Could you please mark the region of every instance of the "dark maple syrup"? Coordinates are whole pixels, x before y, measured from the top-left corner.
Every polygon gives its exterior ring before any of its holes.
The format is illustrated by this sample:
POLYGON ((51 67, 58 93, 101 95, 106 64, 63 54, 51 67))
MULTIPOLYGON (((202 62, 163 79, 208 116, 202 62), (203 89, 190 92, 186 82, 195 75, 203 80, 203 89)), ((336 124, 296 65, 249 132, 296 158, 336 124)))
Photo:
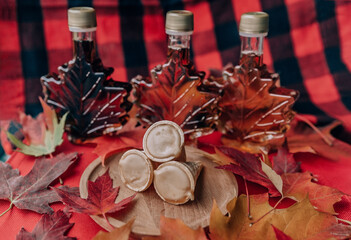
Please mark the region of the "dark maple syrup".
POLYGON ((263 55, 258 55, 257 53, 251 52, 247 52, 245 53, 241 53, 241 57, 239 63, 240 64, 246 64, 250 67, 258 67, 263 65, 263 55))
POLYGON ((183 66, 188 66, 192 65, 190 59, 190 49, 188 48, 176 48, 168 47, 167 55, 167 59, 170 60, 173 55, 176 54, 177 56, 177 57, 173 59, 180 60, 180 61, 183 66))
POLYGON ((128 111, 132 108, 132 103, 127 100, 132 87, 129 83, 115 81, 110 77, 113 72, 113 68, 104 66, 97 53, 95 37, 96 23, 95 10, 91 8, 82 7, 68 9, 69 26, 72 33, 73 41, 73 59, 58 68, 58 74, 51 73, 41 78, 45 99, 50 105, 54 107, 59 116, 69 112, 66 122, 65 128, 69 135, 69 139, 77 144, 87 138, 100 136, 106 134, 112 135, 123 126, 129 119, 128 111))
POLYGON ((102 62, 102 61, 98 56, 98 55, 96 51, 96 45, 95 41, 91 40, 74 40, 73 43, 73 60, 78 56, 82 57, 84 56, 86 61, 92 65, 92 68, 94 72, 103 72, 106 76, 106 80, 110 79, 110 75, 115 71, 112 67, 105 67, 102 62))

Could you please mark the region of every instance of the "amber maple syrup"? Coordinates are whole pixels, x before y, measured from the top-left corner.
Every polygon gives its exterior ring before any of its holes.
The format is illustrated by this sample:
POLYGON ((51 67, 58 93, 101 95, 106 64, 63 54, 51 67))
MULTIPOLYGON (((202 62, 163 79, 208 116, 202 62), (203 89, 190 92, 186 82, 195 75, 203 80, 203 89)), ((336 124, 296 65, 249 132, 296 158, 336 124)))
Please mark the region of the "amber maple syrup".
POLYGON ((223 84, 224 94, 219 103, 222 113, 220 120, 222 130, 227 138, 235 139, 240 145, 245 142, 265 144, 268 140, 282 138, 289 126, 294 114, 291 108, 298 95, 296 91, 278 87, 276 84, 279 79, 279 75, 268 72, 267 68, 263 63, 263 41, 268 31, 268 14, 260 12, 242 14, 239 30, 241 38, 241 57, 238 66, 228 66, 224 71, 224 80, 223 84))
POLYGON ((193 29, 193 14, 188 11, 172 11, 167 13, 166 22, 166 32, 168 35, 168 46, 166 63, 158 66, 151 70, 149 78, 143 78, 140 76, 133 79, 132 82, 135 87, 135 94, 137 98, 140 109, 138 113, 138 117, 144 124, 149 125, 157 121, 164 120, 169 120, 174 122, 181 126, 187 138, 194 138, 214 131, 218 117, 218 112, 215 107, 218 98, 218 94, 207 92, 203 82, 205 74, 196 70, 190 58, 190 41, 193 29))

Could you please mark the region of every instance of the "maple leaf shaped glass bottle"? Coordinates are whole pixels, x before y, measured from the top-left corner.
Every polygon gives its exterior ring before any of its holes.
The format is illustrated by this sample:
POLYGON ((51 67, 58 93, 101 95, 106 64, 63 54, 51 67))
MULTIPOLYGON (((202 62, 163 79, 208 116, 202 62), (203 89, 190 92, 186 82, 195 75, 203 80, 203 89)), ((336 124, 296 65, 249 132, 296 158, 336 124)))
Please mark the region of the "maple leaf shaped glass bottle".
POLYGON ((61 116, 66 112, 69 112, 65 127, 71 141, 78 143, 87 138, 100 136, 106 134, 113 134, 118 130, 128 121, 129 117, 128 112, 132 107, 132 103, 128 101, 128 97, 132 88, 131 84, 122 82, 115 81, 110 77, 114 69, 104 67, 96 49, 96 41, 95 37, 96 27, 96 20, 95 9, 88 7, 76 7, 68 9, 68 20, 69 28, 72 33, 73 43, 73 59, 58 68, 58 74, 51 73, 41 78, 45 100, 48 104, 54 107, 57 113, 61 116))
POLYGON ((269 17, 267 13, 261 12, 250 12, 242 15, 239 28, 239 32, 241 39, 241 55, 239 65, 225 67, 221 81, 223 92, 223 97, 219 102, 219 106, 222 112, 220 120, 220 129, 225 133, 224 138, 230 139, 232 144, 252 152, 256 152, 255 146, 259 145, 266 146, 275 140, 281 140, 289 127, 290 122, 294 116, 292 106, 298 96, 298 91, 278 87, 279 75, 275 73, 269 73, 266 66, 263 63, 263 41, 268 32, 268 23, 269 17))
POLYGON ((157 66, 150 71, 150 77, 143 78, 142 76, 138 76, 131 80, 135 90, 135 94, 139 108, 137 115, 141 122, 145 125, 150 125, 155 122, 162 120, 169 120, 178 124, 182 129, 187 139, 193 139, 202 135, 211 133, 215 130, 218 117, 218 112, 215 106, 220 95, 207 90, 207 86, 203 84, 205 74, 196 70, 193 64, 190 60, 190 42, 193 31, 193 12, 182 10, 176 10, 167 12, 166 19, 166 32, 168 36, 168 43, 167 60, 165 64, 157 66))

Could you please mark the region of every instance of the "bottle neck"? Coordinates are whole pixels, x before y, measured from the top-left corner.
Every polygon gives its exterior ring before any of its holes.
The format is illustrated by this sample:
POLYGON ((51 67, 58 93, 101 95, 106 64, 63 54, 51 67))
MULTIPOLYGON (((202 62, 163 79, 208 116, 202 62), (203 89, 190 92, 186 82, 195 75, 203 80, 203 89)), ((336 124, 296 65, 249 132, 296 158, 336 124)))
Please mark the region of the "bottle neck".
POLYGON ((170 60, 173 55, 175 53, 179 55, 182 64, 186 66, 190 64, 190 46, 191 34, 185 34, 181 35, 175 34, 168 34, 168 44, 167 59, 170 60))
POLYGON ((96 36, 95 31, 86 31, 88 32, 80 31, 78 32, 72 31, 73 47, 73 59, 76 59, 76 57, 83 57, 83 54, 87 62, 92 63, 98 56, 98 54, 96 50, 96 36))
POLYGON ((257 66, 259 66, 263 65, 263 42, 264 38, 267 34, 268 33, 256 34, 246 34, 240 33, 241 41, 241 47, 240 64, 241 64, 248 61, 253 64, 257 66))

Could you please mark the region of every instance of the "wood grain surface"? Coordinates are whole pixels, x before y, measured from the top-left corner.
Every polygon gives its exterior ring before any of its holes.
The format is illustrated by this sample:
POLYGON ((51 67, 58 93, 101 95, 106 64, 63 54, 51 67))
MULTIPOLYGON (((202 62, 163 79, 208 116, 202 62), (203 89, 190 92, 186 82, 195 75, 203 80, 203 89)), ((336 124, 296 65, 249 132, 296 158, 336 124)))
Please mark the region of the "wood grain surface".
MULTIPOLYGON (((159 224, 160 216, 163 215, 169 218, 179 218, 191 228, 204 227, 208 226, 210 214, 214 198, 223 213, 226 213, 226 206, 229 201, 237 196, 238 190, 237 183, 234 175, 224 170, 216 169, 216 164, 211 160, 211 156, 202 150, 186 146, 186 153, 187 161, 201 161, 204 166, 196 184, 194 201, 190 201, 185 204, 176 206, 165 202, 159 198, 152 185, 145 191, 137 194, 131 205, 126 209, 114 215, 109 215, 109 220, 112 225, 118 227, 123 225, 131 219, 135 217, 135 221, 132 230, 136 235, 160 235, 159 224)), ((120 186, 120 192, 116 202, 135 193, 125 186, 119 177, 118 162, 123 153, 119 153, 108 158, 105 162, 105 166, 102 166, 100 158, 96 159, 87 167, 82 176, 80 182, 80 194, 82 198, 86 198, 88 193, 87 190, 87 184, 88 180, 95 181, 96 178, 104 173, 108 169, 111 177, 114 183, 114 187, 120 186)), ((95 222, 107 230, 108 227, 103 217, 99 216, 91 216, 95 222)))

